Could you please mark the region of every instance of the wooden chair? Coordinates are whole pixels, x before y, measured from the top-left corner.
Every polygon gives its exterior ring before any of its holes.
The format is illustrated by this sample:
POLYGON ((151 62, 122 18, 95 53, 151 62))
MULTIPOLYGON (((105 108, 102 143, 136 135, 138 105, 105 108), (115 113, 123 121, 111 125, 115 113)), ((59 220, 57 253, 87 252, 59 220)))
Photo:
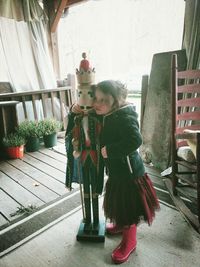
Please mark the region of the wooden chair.
POLYGON ((171 64, 171 73, 172 107, 172 125, 171 140, 172 148, 171 152, 172 158, 171 184, 168 178, 166 184, 173 199, 176 206, 190 223, 194 226, 197 231, 200 232, 200 70, 188 70, 179 72, 177 68, 177 55, 173 53, 171 64), (195 148, 196 156, 193 155, 193 160, 186 158, 183 159, 179 152, 181 148, 187 149, 189 148, 187 140, 191 140, 195 148), (194 212, 189 205, 186 205, 183 196, 190 200, 197 210, 197 212, 194 212), (195 197, 191 196, 191 192, 195 193, 195 197), (196 179, 192 179, 195 175, 196 179), (185 188, 190 186, 190 189, 185 188))

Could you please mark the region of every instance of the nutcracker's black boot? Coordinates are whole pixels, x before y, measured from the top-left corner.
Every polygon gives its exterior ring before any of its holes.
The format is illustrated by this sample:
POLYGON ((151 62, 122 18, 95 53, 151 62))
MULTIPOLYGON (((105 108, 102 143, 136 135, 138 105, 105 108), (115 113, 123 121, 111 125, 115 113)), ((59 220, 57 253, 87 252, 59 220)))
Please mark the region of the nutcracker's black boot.
POLYGON ((84 224, 85 222, 84 228, 84 232, 90 232, 92 227, 91 222, 91 203, 89 195, 88 197, 84 197, 85 211, 86 219, 85 217, 84 224))
POLYGON ((93 194, 92 201, 93 218, 93 230, 94 232, 98 232, 99 228, 99 209, 98 196, 97 194, 93 194))

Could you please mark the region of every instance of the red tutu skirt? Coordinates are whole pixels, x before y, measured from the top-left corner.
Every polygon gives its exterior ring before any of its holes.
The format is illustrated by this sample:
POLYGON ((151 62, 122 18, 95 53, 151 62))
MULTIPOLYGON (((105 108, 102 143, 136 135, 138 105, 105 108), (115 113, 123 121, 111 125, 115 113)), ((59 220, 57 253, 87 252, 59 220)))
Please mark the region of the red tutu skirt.
POLYGON ((121 179, 113 179, 109 178, 106 183, 105 190, 105 194, 103 206, 105 215, 112 222, 120 226, 125 226, 139 223, 145 220, 150 226, 155 216, 155 211, 160 208, 157 196, 154 187, 149 177, 146 173, 144 176, 136 179, 129 179, 124 181, 121 179))

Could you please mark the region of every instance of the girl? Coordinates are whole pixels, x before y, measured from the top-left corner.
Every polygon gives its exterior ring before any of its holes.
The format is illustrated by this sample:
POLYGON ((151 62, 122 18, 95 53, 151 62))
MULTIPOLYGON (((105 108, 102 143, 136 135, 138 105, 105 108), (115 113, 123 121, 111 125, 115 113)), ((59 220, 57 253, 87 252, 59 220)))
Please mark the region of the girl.
POLYGON ((105 196, 103 205, 106 218, 109 218, 111 222, 107 227, 107 232, 111 234, 122 232, 122 241, 112 253, 112 258, 115 263, 121 263, 126 261, 131 253, 136 249, 136 232, 138 223, 142 220, 146 221, 150 226, 155 215, 155 210, 159 208, 158 200, 150 179, 145 172, 144 166, 141 158, 137 150, 142 143, 142 138, 139 129, 139 125, 137 119, 137 115, 132 105, 126 103, 127 90, 121 82, 111 80, 107 80, 97 84, 95 91, 94 109, 98 115, 104 115, 103 128, 101 135, 101 152, 106 164, 108 174, 108 178, 105 189, 105 196))

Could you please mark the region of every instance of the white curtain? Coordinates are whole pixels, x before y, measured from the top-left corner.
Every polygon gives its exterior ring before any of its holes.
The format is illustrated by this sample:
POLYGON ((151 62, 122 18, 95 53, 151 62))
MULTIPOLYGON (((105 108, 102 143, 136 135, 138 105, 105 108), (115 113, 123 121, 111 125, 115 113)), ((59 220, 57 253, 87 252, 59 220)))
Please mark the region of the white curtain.
POLYGON ((14 20, 0 17, 0 62, 4 62, 0 66, 0 81, 7 81, 11 83, 13 90, 18 92, 22 91, 31 90, 37 90, 40 88, 37 76, 36 66, 34 61, 32 48, 31 47, 30 35, 27 23, 23 21, 17 22, 14 20))
POLYGON ((46 41, 44 29, 42 22, 31 22, 27 23, 23 21, 18 22, 12 19, 0 17, 0 81, 9 81, 16 92, 34 90, 56 88, 56 81, 46 41))
MULTIPOLYGON (((57 88, 56 81, 48 49, 46 35, 44 30, 43 21, 33 21, 27 23, 23 21, 18 22, 12 19, 0 17, 0 81, 10 82, 13 90, 17 92, 57 88)), ((27 100, 26 104, 29 120, 34 120, 32 102, 27 100)), ((17 109, 19 122, 24 121, 24 114, 22 104, 18 104, 17 109)), ((39 120, 43 118, 40 101, 36 101, 36 106, 39 117, 39 120)), ((59 110, 60 106, 58 101, 56 101, 56 110, 59 110)), ((51 104, 48 100, 47 107, 51 104)))

